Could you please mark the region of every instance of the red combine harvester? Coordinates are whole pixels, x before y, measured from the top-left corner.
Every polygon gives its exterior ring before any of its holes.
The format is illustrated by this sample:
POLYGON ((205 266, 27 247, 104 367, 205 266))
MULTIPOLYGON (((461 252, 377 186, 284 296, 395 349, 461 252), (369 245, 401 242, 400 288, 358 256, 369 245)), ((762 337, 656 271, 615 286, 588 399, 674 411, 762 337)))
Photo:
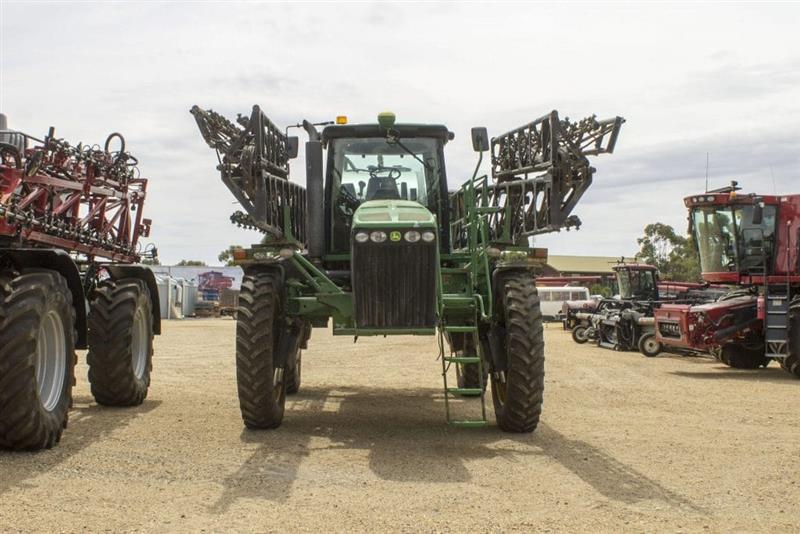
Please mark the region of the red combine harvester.
POLYGON ((58 442, 67 423, 74 382, 75 350, 88 348, 89 379, 93 396, 100 405, 131 406, 142 404, 149 388, 154 334, 160 333, 160 315, 156 281, 150 269, 136 264, 140 258, 138 240, 149 235, 150 221, 141 217, 148 180, 138 177, 137 160, 125 151, 125 141, 119 133, 110 134, 104 147, 78 145, 74 147, 55 137, 52 127, 43 141, 7 128, 5 116, 0 115, 0 447, 15 449, 46 449, 58 442), (111 144, 120 145, 112 153, 111 144))
POLYGON ((732 186, 685 198, 685 204, 689 209, 691 230, 699 249, 703 279, 712 283, 729 285, 730 291, 716 302, 700 305, 663 305, 656 313, 658 339, 665 345, 710 353, 731 367, 752 369, 767 365, 772 360, 777 360, 786 371, 800 377, 800 229, 800 195, 770 195, 740 194, 735 181, 732 186))

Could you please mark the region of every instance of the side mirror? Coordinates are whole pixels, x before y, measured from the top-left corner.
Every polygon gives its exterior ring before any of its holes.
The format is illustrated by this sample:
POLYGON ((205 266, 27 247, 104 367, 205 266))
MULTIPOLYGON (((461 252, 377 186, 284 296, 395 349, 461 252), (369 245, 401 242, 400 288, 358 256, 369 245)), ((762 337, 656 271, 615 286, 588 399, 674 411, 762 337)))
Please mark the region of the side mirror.
POLYGON ((473 150, 476 152, 483 152, 489 150, 489 142, 487 130, 485 127, 473 127, 471 130, 471 135, 473 150))
POLYGON ((287 138, 287 145, 288 159, 293 159, 298 156, 299 144, 299 138, 296 136, 292 136, 287 138))
POLYGON ((763 218, 763 207, 762 203, 756 203, 753 208, 752 223, 754 225, 761 225, 763 218))

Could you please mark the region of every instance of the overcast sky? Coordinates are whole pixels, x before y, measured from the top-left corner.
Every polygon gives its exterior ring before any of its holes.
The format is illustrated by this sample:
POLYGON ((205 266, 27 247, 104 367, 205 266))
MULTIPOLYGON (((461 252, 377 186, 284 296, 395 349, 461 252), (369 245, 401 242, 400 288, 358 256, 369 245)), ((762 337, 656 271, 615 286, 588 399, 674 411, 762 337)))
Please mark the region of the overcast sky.
MULTIPOLYGON (((395 110, 399 121, 446 123, 457 137, 445 148, 451 188, 471 175, 476 159, 470 148, 469 128, 481 124, 497 135, 554 109, 574 119, 593 114, 603 118, 621 114, 626 120, 615 154, 595 158, 595 181, 575 211, 584 223, 582 230, 536 239, 553 254, 628 255, 637 250, 635 241, 645 225, 658 220, 685 229, 684 196, 704 190, 707 152, 711 188, 738 180, 747 191, 800 193, 800 5, 593 4, 410 4, 114 3, 41 3, 0 1, 0 111, 8 115, 11 127, 42 137, 52 124, 58 135, 72 141, 101 142, 110 131, 122 131, 151 185, 145 214, 155 220, 151 239, 160 249, 162 264, 193 258, 216 264, 217 253, 228 245, 255 243, 260 235, 238 229, 227 221, 235 201, 219 180, 213 153, 202 141, 188 109, 195 103, 233 117, 258 103, 277 124, 327 120, 344 113, 354 122, 374 121, 379 110, 395 110)), ((303 172, 301 161, 295 161, 293 171, 303 172)))

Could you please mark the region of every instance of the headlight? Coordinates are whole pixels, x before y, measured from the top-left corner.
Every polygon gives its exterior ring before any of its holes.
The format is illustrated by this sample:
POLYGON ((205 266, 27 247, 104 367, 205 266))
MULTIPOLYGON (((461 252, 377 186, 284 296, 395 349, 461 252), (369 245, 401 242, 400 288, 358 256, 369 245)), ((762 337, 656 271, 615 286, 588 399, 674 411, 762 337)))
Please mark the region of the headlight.
POLYGON ((361 243, 365 243, 368 239, 369 241, 369 234, 366 232, 362 231, 355 234, 355 238, 356 242, 361 243))
POLYGON ((404 235, 405 240, 408 242, 414 243, 419 241, 421 237, 420 232, 413 230, 410 231, 407 231, 404 235))
POLYGON ((381 231, 373 231, 370 235, 370 240, 376 243, 381 243, 387 240, 387 235, 385 232, 381 231))
POLYGON ((430 231, 424 231, 421 236, 423 241, 427 242, 431 242, 435 240, 435 233, 430 231))

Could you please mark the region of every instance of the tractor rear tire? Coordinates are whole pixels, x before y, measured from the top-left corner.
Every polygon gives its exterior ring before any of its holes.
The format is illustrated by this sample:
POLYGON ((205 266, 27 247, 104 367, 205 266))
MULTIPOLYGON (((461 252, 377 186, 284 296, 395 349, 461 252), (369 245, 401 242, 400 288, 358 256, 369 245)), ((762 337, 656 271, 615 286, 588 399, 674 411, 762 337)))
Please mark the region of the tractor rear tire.
POLYGON ((253 273, 244 277, 241 288, 237 321, 236 348, 236 364, 238 393, 242 417, 245 425, 252 429, 267 429, 279 427, 283 420, 287 388, 285 382, 283 363, 276 362, 279 351, 279 320, 281 309, 281 280, 279 274, 267 271, 253 273))
POLYGON ((788 345, 787 349, 788 355, 781 362, 781 367, 786 371, 800 379, 800 298, 796 298, 790 305, 789 312, 788 345))
POLYGON ((142 280, 131 278, 103 281, 93 292, 89 316, 88 350, 89 379, 92 394, 98 403, 107 406, 137 406, 143 403, 148 393, 152 367, 153 345, 153 322, 151 297, 148 288, 142 280))
POLYGON ((662 345, 656 338, 656 334, 651 332, 644 334, 640 337, 637 345, 640 353, 647 357, 655 357, 662 351, 662 345))
POLYGON ((504 276, 499 290, 500 308, 499 323, 495 328, 505 354, 506 370, 503 374, 492 372, 492 395, 497 424, 503 431, 521 433, 534 431, 538 424, 542 408, 544 388, 544 343, 542 317, 539 299, 533 278, 529 273, 515 273, 504 276))
POLYGON ((0 273, 0 447, 18 450, 31 450, 48 449, 58 443, 68 420, 68 411, 71 405, 75 360, 75 310, 72 303, 72 295, 64 278, 55 271, 31 268, 18 275, 9 271, 0 273))
POLYGON ((749 348, 743 345, 730 343, 723 346, 721 350, 721 361, 730 367, 738 369, 756 369, 760 367, 766 367, 771 360, 765 356, 763 349, 753 348, 749 348))
POLYGON ((587 327, 579 324, 574 327, 571 332, 572 338, 575 343, 581 344, 585 344, 588 340, 586 333, 587 327))

